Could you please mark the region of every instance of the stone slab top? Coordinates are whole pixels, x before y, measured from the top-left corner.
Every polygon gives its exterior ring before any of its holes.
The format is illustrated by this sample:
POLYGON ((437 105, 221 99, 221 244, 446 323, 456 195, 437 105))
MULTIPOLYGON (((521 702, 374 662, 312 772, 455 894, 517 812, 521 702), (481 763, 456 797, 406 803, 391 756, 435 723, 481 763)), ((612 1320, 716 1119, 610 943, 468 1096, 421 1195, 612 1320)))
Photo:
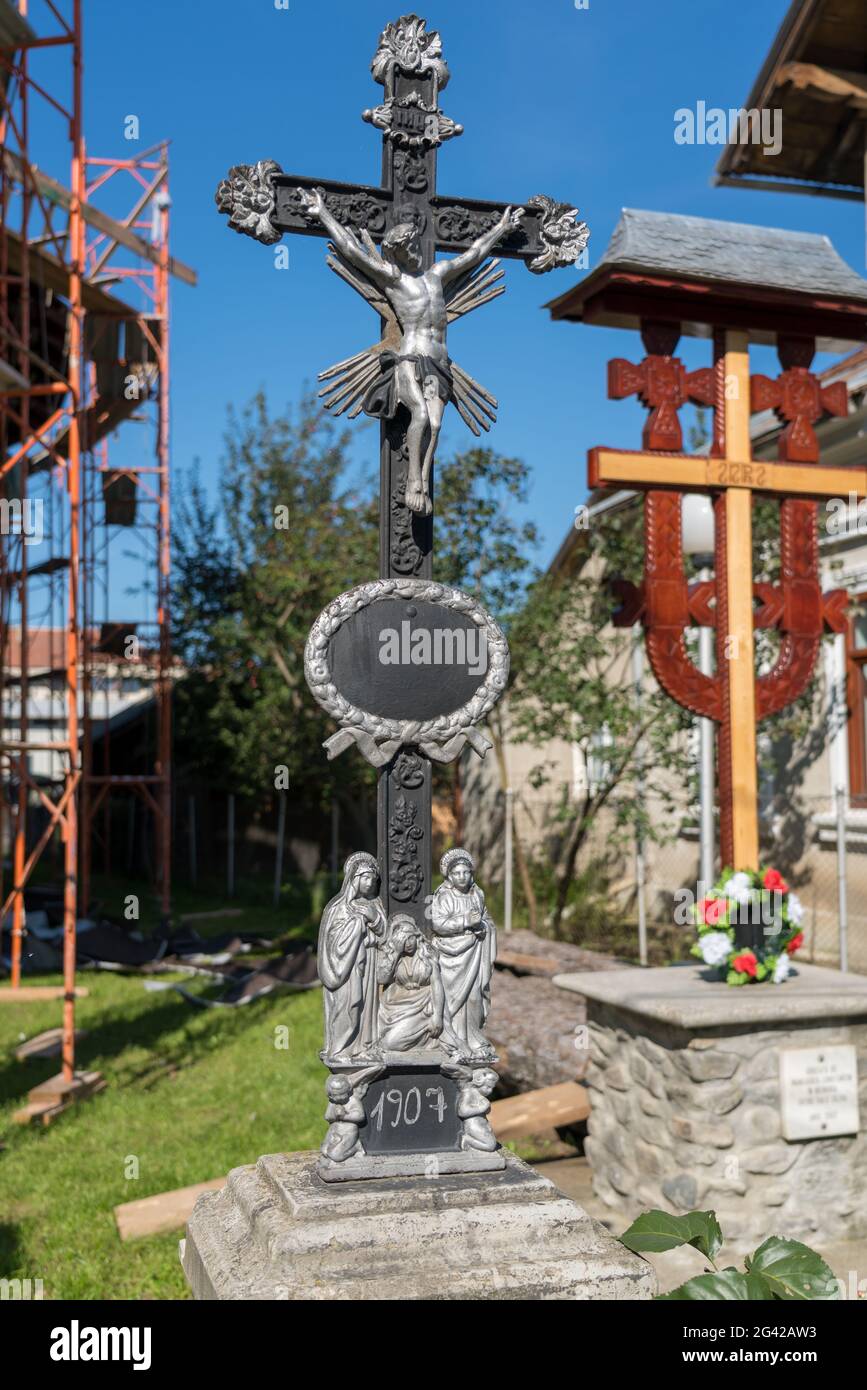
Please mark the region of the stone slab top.
POLYGON ((788 980, 780 985, 763 984, 733 987, 718 979, 702 964, 685 964, 653 968, 636 968, 626 971, 569 973, 553 977, 555 986, 642 1017, 692 1031, 719 1027, 734 1029, 784 1026, 806 1021, 867 1020, 867 977, 806 964, 797 964, 788 980))

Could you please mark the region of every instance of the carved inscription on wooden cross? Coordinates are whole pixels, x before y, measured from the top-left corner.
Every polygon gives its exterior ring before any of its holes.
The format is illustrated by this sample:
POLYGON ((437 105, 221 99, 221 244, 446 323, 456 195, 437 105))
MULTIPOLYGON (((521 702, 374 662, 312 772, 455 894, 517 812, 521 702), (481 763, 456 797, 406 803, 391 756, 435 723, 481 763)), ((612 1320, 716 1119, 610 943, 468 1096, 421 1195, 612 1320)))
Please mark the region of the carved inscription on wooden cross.
MULTIPOLYGON (((370 68, 384 89, 382 103, 362 113, 364 120, 383 133, 381 185, 350 184, 284 172, 273 159, 234 167, 217 191, 217 203, 232 228, 270 246, 287 233, 331 238, 327 264, 381 315, 380 341, 321 373, 324 406, 350 419, 363 412, 381 419, 380 522, 380 579, 431 579, 433 543, 433 461, 443 408, 451 402, 474 435, 490 428, 498 405, 492 394, 447 355, 447 324, 504 293, 497 261, 485 263, 488 252, 523 261, 535 274, 578 261, 590 235, 574 207, 537 194, 520 206, 438 194, 437 150, 463 131, 439 106, 449 76, 439 35, 413 14, 386 25, 370 68), (436 252, 456 253, 453 260, 436 262, 436 252)), ((400 907, 421 923, 430 887, 430 744, 425 752, 411 743, 394 752, 394 740, 367 735, 361 751, 381 767, 378 804, 378 839, 385 910, 400 907)))

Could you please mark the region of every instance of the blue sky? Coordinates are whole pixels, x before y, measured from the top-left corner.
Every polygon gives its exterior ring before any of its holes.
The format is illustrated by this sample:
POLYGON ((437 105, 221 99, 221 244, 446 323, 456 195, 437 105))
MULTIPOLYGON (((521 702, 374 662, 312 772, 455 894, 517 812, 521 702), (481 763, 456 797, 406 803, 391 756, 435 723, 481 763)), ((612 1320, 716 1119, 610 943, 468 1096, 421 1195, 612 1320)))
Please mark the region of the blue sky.
MULTIPOLYGON (((231 232, 213 204, 215 187, 230 165, 272 156, 288 171, 373 183, 379 179, 380 137, 359 115, 379 98, 368 68, 380 29, 399 12, 384 0, 290 0, 285 10, 270 0, 151 0, 147 6, 114 0, 85 0, 85 129, 91 154, 124 153, 124 117, 139 116, 142 148, 171 137, 173 251, 199 271, 198 289, 175 284, 173 299, 173 462, 181 470, 198 454, 206 476, 215 478, 227 403, 241 403, 262 386, 275 409, 295 399, 321 368, 366 346, 378 330, 374 316, 325 266, 322 240, 291 238, 288 270, 277 271, 272 251, 231 232)), ((591 228, 591 266, 603 252, 623 205, 824 232, 854 268, 864 269, 863 211, 858 203, 711 188, 710 178, 719 148, 674 144, 674 111, 701 101, 726 108, 743 103, 789 0, 700 0, 590 0, 589 10, 575 9, 574 0, 435 1, 426 11, 430 26, 440 29, 452 77, 441 104, 466 130, 439 155, 439 191, 519 202, 539 190, 575 202, 591 228)), ((499 421, 488 441, 500 452, 522 456, 533 470, 530 512, 544 537, 538 559, 547 561, 559 545, 585 492, 585 452, 593 444, 637 446, 643 412, 635 404, 605 400, 605 362, 612 355, 641 355, 636 335, 551 322, 540 306, 572 285, 581 272, 563 270, 539 277, 507 261, 507 294, 455 327, 450 342, 455 357, 500 399, 499 421)), ((450 410, 442 449, 464 448, 472 438, 450 410)), ((370 427, 357 438, 358 460, 374 459, 377 435, 370 427)), ((706 345, 692 345, 684 354, 693 365, 706 360, 706 345)))

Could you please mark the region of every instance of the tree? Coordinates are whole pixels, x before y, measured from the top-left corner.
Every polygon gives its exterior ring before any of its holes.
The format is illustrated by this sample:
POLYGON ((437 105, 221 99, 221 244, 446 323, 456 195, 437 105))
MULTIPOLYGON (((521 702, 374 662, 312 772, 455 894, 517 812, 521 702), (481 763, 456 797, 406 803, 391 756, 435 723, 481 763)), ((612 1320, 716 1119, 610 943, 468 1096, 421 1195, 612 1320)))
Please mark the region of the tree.
POLYGON ((188 481, 179 503, 174 563, 174 642, 189 672, 177 690, 176 739, 180 760, 215 787, 258 798, 273 788, 279 768, 296 798, 312 809, 325 809, 338 791, 351 796, 372 782, 372 772, 358 757, 326 762, 321 745, 333 728, 308 691, 303 672, 303 650, 312 621, 335 595, 376 573, 376 506, 370 485, 349 483, 348 432, 338 432, 314 400, 304 399, 297 411, 272 416, 261 393, 239 413, 229 410, 217 500, 210 503, 197 470, 188 481))
MULTIPOLYGON (((537 573, 529 554, 538 544, 537 529, 532 521, 516 519, 514 509, 527 503, 530 470, 522 460, 496 454, 492 449, 477 447, 460 454, 440 466, 437 482, 437 521, 433 572, 438 580, 472 593, 508 632, 514 616, 524 602, 527 586, 537 573)), ((503 792, 510 784, 501 714, 498 704, 488 717, 488 731, 492 739, 503 792)), ((532 930, 536 924, 536 899, 523 842, 515 830, 513 845, 532 930)), ((463 840, 463 758, 449 768, 456 842, 463 840)))
MULTIPOLYGON (((583 535, 577 567, 566 572, 544 573, 530 588, 525 606, 513 622, 511 632, 514 678, 508 699, 513 738, 539 747, 564 738, 578 746, 588 773, 580 795, 563 794, 554 817, 557 843, 553 863, 552 930, 558 936, 580 854, 604 810, 611 819, 611 836, 638 829, 651 838, 657 833, 649 822, 637 788, 645 767, 664 767, 672 780, 655 783, 654 793, 661 800, 662 823, 675 814, 677 802, 673 782, 690 776, 690 761, 684 735, 692 720, 652 682, 637 698, 631 681, 628 638, 609 627, 614 605, 606 579, 616 576, 637 581, 641 578, 643 548, 640 505, 598 517, 583 535)), ((542 761, 534 771, 533 782, 539 787, 550 782, 550 768, 542 761)))

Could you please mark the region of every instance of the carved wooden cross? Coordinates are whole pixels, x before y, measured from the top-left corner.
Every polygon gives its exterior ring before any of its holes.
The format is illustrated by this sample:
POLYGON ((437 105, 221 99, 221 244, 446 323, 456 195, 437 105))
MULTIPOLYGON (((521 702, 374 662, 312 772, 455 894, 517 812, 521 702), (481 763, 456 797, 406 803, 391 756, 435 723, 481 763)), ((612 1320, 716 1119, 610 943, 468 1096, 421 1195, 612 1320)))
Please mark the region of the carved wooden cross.
POLYGON ((640 364, 636 365, 623 358, 612 359, 608 364, 608 393, 610 398, 619 399, 635 394, 650 411, 642 435, 643 448, 651 450, 678 451, 684 446, 678 411, 687 402, 708 405, 713 404, 713 375, 711 367, 688 372, 681 361, 672 355, 680 336, 678 326, 672 323, 645 321, 642 325, 641 336, 647 355, 640 364))
MULTIPOLYGON (((820 592, 816 498, 867 496, 867 468, 821 466, 813 424, 823 413, 846 414, 846 386, 823 387, 809 370, 814 340, 779 336, 778 351, 785 372, 775 381, 763 376, 750 377, 747 333, 729 329, 716 332, 711 399, 714 405, 714 435, 710 457, 595 448, 589 454, 589 486, 626 486, 645 490, 645 581, 640 587, 620 585, 626 603, 616 621, 621 625, 644 621, 650 662, 660 684, 680 705, 719 723, 720 851, 722 864, 740 869, 759 868, 756 722, 788 705, 804 688, 813 670, 823 630, 844 631, 846 591, 820 592), (716 581, 688 585, 683 571, 680 492, 711 492, 715 499, 716 581), (781 585, 752 583, 752 501, 755 493, 781 500, 781 585), (779 439, 779 463, 754 460, 750 440, 750 413, 773 406, 788 426, 779 439), (694 667, 684 644, 684 628, 691 622, 717 627, 717 675, 707 676, 694 667), (780 627, 781 651, 772 670, 756 676, 753 627, 780 627)), ((702 381, 698 399, 707 399, 702 381)))
MULTIPOLYGON (((234 229, 270 246, 286 233, 317 236, 329 235, 307 208, 305 194, 318 188, 334 218, 359 236, 380 244, 389 229, 408 222, 417 226, 424 270, 434 263, 437 252, 461 252, 499 220, 509 204, 440 195, 437 191, 437 149, 463 130, 440 110, 439 97, 449 78, 438 33, 426 31, 426 20, 407 14, 385 28, 370 68, 375 80, 384 87, 384 102, 362 113, 364 120, 383 132, 382 181, 378 187, 285 173, 273 159, 234 167, 217 191, 216 202, 234 229)), ((431 762, 417 748, 402 749, 379 774, 378 841, 382 870, 382 899, 387 911, 399 906, 422 923, 431 884, 431 762)), ((381 426, 380 513, 380 578, 432 577, 433 517, 413 514, 404 503, 407 470, 406 421, 401 414, 381 426)), ((538 194, 525 202, 520 224, 497 245, 496 254, 524 261, 535 274, 577 261, 589 236, 585 225, 575 223, 575 208, 538 194)), ((471 380, 465 395, 454 403, 475 434, 488 426, 494 401, 471 380)), ((328 408, 359 413, 350 364, 350 372, 323 390, 328 408)), ((472 285, 472 308, 504 292, 494 266, 472 285)), ((328 264, 346 279, 352 280, 332 254, 328 264)), ((467 312, 454 302, 448 313, 467 312)))

